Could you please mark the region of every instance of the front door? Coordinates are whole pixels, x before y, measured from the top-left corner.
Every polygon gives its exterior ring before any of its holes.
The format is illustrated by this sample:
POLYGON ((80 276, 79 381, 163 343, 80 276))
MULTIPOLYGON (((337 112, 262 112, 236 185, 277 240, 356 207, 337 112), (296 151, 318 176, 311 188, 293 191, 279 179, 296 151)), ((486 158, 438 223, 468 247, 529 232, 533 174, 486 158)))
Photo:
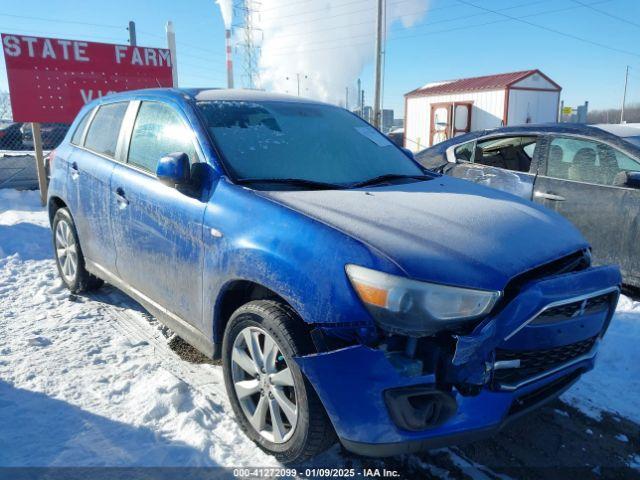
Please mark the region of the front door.
POLYGON ((456 160, 446 171, 446 174, 505 191, 529 200, 532 198, 534 181, 538 168, 538 137, 534 135, 528 136, 503 136, 483 138, 452 147, 446 154, 456 160))
POLYGON ((624 171, 640 171, 640 162, 617 149, 606 144, 579 137, 551 137, 545 156, 544 174, 539 175, 535 183, 534 200, 558 212, 570 220, 583 234, 591 244, 595 263, 602 264, 619 264, 626 282, 640 286, 640 190, 620 185, 620 173, 624 171))
POLYGON ((130 140, 126 164, 116 166, 111 180, 111 200, 112 223, 117 255, 116 264, 117 272, 121 279, 159 305, 196 327, 202 329, 202 301, 203 237, 202 222, 206 204, 158 181, 155 175, 156 166, 160 158, 170 153, 185 152, 193 163, 199 159, 192 130, 181 113, 171 105, 157 102, 142 102, 139 107, 130 140))

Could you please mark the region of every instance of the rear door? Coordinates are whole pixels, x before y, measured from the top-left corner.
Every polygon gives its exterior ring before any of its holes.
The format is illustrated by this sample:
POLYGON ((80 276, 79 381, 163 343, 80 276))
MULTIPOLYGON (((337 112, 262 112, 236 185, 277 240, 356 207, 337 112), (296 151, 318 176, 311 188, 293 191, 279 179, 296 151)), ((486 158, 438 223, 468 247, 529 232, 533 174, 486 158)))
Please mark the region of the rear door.
POLYGON ((520 197, 528 199, 532 198, 534 182, 538 167, 538 149, 539 137, 535 135, 503 136, 486 137, 452 147, 446 152, 453 165, 444 172, 450 175, 511 193, 520 197))
POLYGON ((640 190, 616 185, 616 178, 621 171, 640 171, 640 161, 610 145, 582 137, 554 136, 549 139, 544 155, 545 160, 535 184, 534 200, 560 213, 574 223, 592 245, 595 262, 601 264, 619 264, 626 281, 640 286, 640 190))
POLYGON ((158 181, 155 174, 157 164, 160 158, 170 153, 185 152, 193 164, 203 157, 193 132, 186 118, 176 105, 153 101, 136 102, 129 120, 133 126, 129 141, 126 164, 116 166, 111 183, 111 210, 117 256, 117 272, 122 280, 170 312, 198 327, 202 327, 203 220, 206 204, 158 181))
POLYGON ((82 122, 72 137, 72 141, 76 146, 68 159, 68 169, 73 199, 71 203, 76 206, 72 210, 84 256, 89 260, 111 271, 115 271, 115 250, 110 223, 110 179, 119 154, 118 147, 122 122, 129 102, 116 102, 102 105, 86 117, 88 128, 84 133, 82 122))

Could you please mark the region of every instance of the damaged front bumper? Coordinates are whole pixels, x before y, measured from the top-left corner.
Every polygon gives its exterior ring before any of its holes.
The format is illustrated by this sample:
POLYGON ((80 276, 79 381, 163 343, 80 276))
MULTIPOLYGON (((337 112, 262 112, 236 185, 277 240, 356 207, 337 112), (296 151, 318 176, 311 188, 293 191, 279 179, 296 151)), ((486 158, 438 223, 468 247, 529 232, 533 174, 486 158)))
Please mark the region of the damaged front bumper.
MULTIPOLYGON (((421 371, 407 375, 384 350, 363 345, 355 345, 337 350, 296 358, 300 367, 317 391, 343 445, 355 453, 377 456, 391 455, 475 440, 499 430, 504 424, 559 395, 585 372, 593 368, 598 344, 608 326, 617 302, 621 277, 616 267, 598 267, 536 281, 525 285, 516 297, 501 307, 498 313, 484 320, 465 336, 449 336, 449 352, 444 348, 427 362, 421 371)), ((428 348, 418 348, 418 356, 432 355, 428 348)))

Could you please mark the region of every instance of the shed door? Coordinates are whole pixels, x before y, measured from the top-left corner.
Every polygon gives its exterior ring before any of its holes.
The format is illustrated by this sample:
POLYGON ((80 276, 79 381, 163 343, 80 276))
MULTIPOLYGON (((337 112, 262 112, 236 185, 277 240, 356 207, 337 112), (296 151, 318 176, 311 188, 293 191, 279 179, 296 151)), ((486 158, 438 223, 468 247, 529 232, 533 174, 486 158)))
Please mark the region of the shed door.
POLYGON ((444 103, 431 105, 430 140, 430 147, 455 136, 461 135, 469 132, 471 125, 471 113, 472 103, 444 103))

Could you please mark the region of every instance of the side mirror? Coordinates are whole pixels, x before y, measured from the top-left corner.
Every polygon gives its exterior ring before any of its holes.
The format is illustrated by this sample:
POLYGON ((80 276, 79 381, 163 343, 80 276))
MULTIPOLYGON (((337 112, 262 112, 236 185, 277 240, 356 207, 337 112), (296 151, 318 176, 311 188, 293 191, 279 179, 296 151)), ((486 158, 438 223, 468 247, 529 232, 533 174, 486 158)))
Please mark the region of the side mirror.
POLYGON ((189 184, 191 179, 190 172, 189 158, 187 154, 183 152, 176 152, 165 156, 160 159, 156 168, 156 175, 159 181, 164 184, 173 188, 189 184))
POLYGON ((410 158, 414 160, 415 160, 415 157, 413 151, 409 149, 404 147, 400 147, 403 152, 410 158))
POLYGON ((640 189, 640 172, 636 171, 620 171, 616 176, 613 181, 614 186, 632 188, 640 189))

